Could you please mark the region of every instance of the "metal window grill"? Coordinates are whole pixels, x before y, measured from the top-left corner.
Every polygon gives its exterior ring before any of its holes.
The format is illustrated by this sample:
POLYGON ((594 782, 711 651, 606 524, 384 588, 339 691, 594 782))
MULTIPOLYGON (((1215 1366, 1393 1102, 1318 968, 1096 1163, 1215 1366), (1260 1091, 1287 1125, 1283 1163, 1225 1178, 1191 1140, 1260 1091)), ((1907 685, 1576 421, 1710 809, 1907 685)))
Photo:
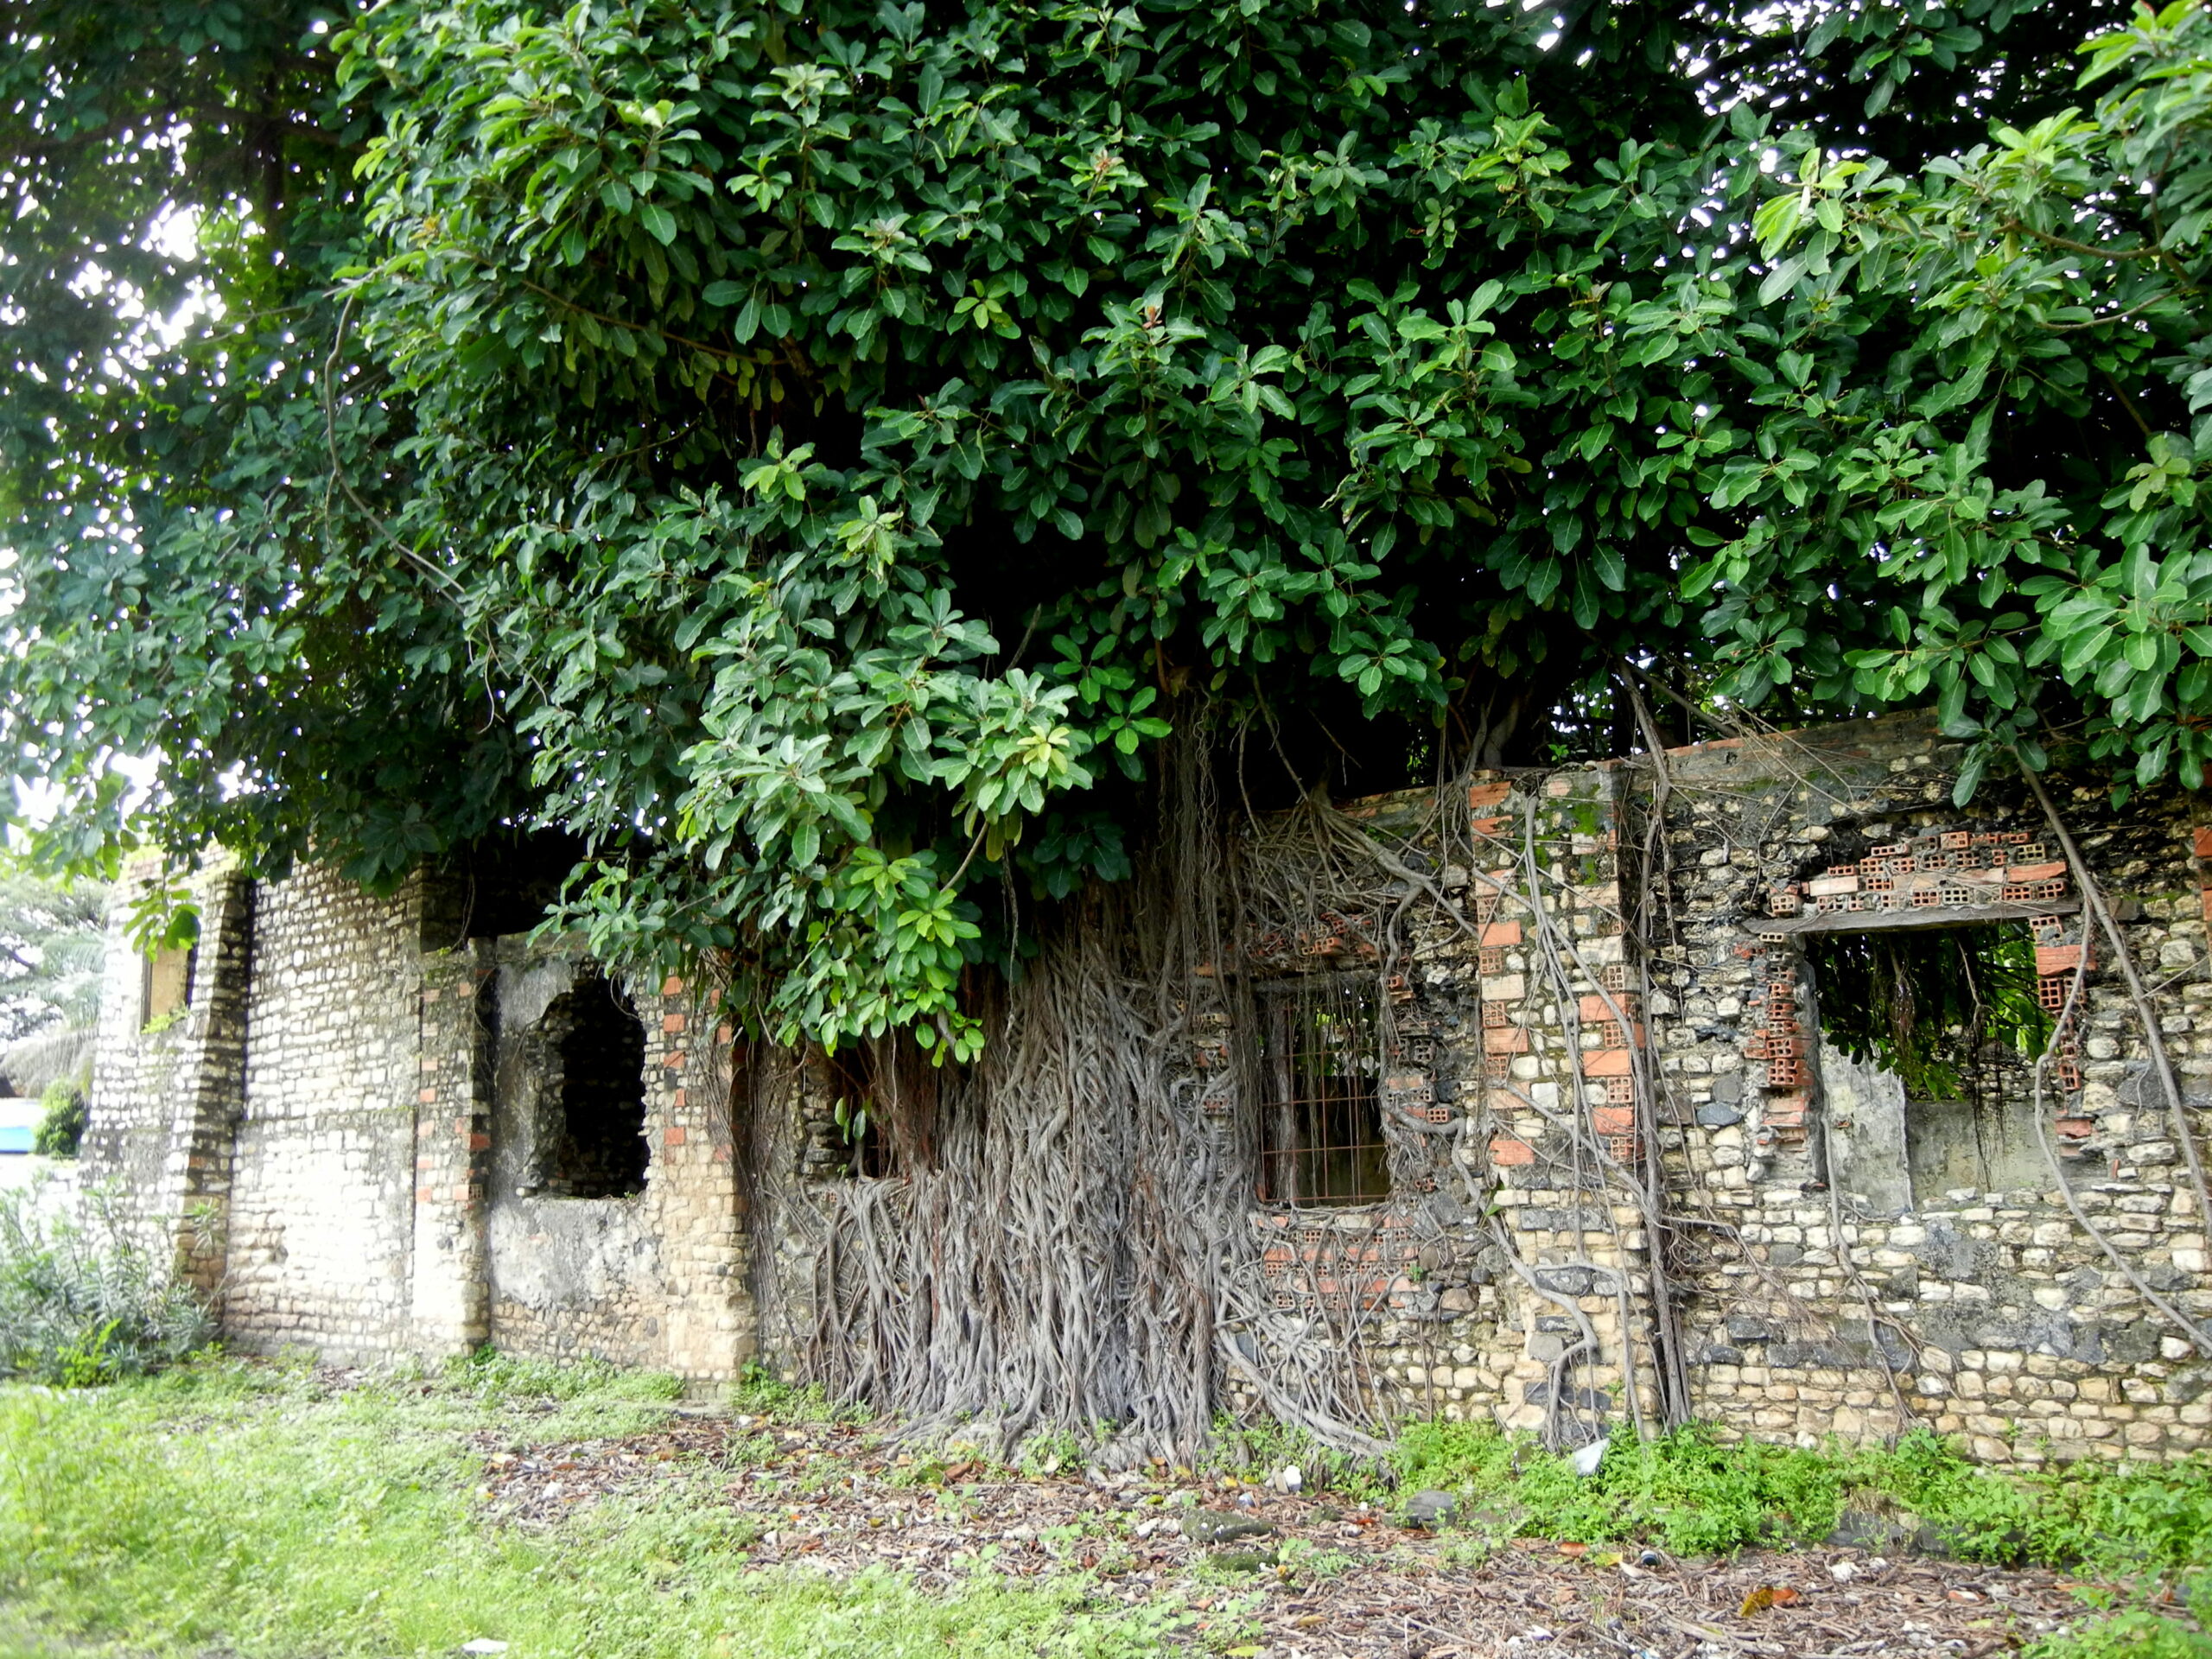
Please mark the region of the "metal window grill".
POLYGON ((1260 1031, 1260 1199, 1268 1202, 1314 1205, 1368 1203, 1389 1197, 1389 1181, 1378 1091, 1381 1052, 1376 988, 1370 976, 1318 974, 1255 987, 1260 1031))

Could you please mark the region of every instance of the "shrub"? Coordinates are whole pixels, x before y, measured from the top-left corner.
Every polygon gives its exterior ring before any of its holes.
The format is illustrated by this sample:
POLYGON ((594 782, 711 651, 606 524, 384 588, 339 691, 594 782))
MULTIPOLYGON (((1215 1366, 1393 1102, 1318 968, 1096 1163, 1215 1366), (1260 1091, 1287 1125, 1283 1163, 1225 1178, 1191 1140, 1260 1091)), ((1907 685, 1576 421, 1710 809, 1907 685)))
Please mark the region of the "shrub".
POLYGON ((48 1213, 41 1203, 41 1186, 0 1193, 0 1376, 17 1376, 65 1386, 87 1386, 158 1370, 207 1344, 213 1325, 199 1298, 128 1234, 105 1192, 86 1194, 84 1221, 48 1213))
POLYGON ((34 1150, 41 1155, 72 1159, 77 1155, 88 1122, 88 1106, 84 1096, 72 1083, 58 1079, 48 1085, 41 1099, 44 1116, 34 1135, 34 1150))
POLYGON ((782 1380, 758 1361, 748 1364, 728 1392, 728 1404, 734 1411, 791 1423, 867 1422, 871 1414, 860 1403, 832 1402, 819 1382, 799 1386, 782 1380))

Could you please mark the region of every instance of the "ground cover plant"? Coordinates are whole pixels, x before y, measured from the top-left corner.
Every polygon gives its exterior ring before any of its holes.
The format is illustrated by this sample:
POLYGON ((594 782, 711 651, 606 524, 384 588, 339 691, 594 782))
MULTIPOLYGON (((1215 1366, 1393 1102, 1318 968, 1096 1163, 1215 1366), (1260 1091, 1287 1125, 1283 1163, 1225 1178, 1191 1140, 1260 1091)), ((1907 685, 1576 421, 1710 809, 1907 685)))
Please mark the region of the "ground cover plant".
POLYGON ((1697 1425, 1645 1443, 1616 1438, 1592 1477, 1579 1476, 1570 1460, 1481 1423, 1419 1422, 1403 1430, 1393 1459, 1402 1488, 1448 1491, 1530 1535, 1595 1542, 1648 1540, 1675 1553, 1702 1554, 1774 1543, 1816 1541, 1833 1532, 1847 1509, 1872 1514, 1911 1543, 1980 1562, 2044 1564, 2107 1573, 2176 1576, 2212 1567, 2212 1459, 2202 1454, 2169 1462, 2119 1463, 2093 1459, 2012 1476, 1979 1467, 1933 1433, 1917 1429, 1893 1446, 1822 1450, 1752 1441, 1724 1442, 1697 1425))
POLYGON ((1565 1659, 1618 1651, 1624 1637, 1662 1652, 1710 1639, 1757 1651, 1808 1654, 1863 1638, 1865 1654, 2005 1640, 2060 1659, 2105 1654, 2201 1655, 2207 1649, 2179 1606, 2154 1598, 2206 1560, 2206 1485, 2198 1469, 2073 1471, 2025 1491, 1927 1441, 1871 1454, 1719 1446, 1694 1436, 1615 1452, 1587 1482, 1530 1445, 1454 1425, 1415 1426, 1392 1468, 1312 1463, 1309 1490, 1291 1495, 1268 1483, 1305 1445, 1264 1432, 1224 1445, 1211 1468, 1078 1469, 995 1465, 968 1447, 911 1446, 768 1377, 748 1378, 718 1412, 684 1409, 672 1380, 596 1365, 553 1367, 486 1352, 435 1371, 364 1374, 213 1359, 95 1390, 0 1388, 0 1645, 182 1656, 220 1645, 246 1659, 449 1653, 478 1637, 508 1642, 512 1656, 977 1654, 1492 1654, 1517 1635, 1565 1659), (1816 1542, 1840 1505, 1879 1496, 1974 1554, 2026 1564, 1873 1558, 1816 1542), (1450 1486, 1467 1506, 1443 1533, 1404 1530, 1395 1514, 1414 1480, 1450 1486), (1192 1529, 1201 1518, 1257 1523, 1220 1541, 1192 1529), (2063 1517, 2020 1535, 2021 1504, 2063 1517), (2073 1585, 2094 1593, 2115 1616, 2093 1619, 2073 1585), (2065 1575, 2033 1563, 2045 1550, 2075 1558, 2065 1575))

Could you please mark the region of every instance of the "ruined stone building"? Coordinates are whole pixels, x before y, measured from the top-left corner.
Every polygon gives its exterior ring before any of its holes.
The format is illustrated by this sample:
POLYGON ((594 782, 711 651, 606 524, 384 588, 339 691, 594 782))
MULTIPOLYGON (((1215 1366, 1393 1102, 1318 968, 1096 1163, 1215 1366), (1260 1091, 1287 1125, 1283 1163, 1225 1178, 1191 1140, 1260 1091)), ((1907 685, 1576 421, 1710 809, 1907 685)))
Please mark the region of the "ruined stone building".
POLYGON ((197 878, 198 945, 144 957, 113 931, 85 1159, 213 1295, 233 1345, 356 1361, 469 1350, 609 1359, 721 1380, 755 1360, 912 1413, 1002 1414, 1009 1431, 1103 1419, 1185 1440, 1220 1408, 1272 1413, 1354 1442, 1414 1414, 1488 1418, 1565 1443, 1692 1418, 1758 1438, 1876 1437, 1925 1421, 1996 1463, 2198 1447, 2212 1422, 2212 1314, 2197 1126, 2177 1121, 2158 1054, 2192 1103, 2212 1085, 2212 826, 2195 797, 2050 785, 2080 863, 2023 782, 1995 779, 1955 807, 1957 749, 1915 717, 1459 782, 1258 822, 1215 805, 1217 884, 1072 903, 1024 982, 984 997, 998 1034, 973 1078, 892 1044, 796 1056, 745 1044, 692 985, 611 980, 576 954, 525 943, 535 913, 468 876, 418 875, 391 897, 369 897, 321 868, 261 883, 216 865, 197 878), (2095 913, 2122 939, 2139 998, 2095 913))

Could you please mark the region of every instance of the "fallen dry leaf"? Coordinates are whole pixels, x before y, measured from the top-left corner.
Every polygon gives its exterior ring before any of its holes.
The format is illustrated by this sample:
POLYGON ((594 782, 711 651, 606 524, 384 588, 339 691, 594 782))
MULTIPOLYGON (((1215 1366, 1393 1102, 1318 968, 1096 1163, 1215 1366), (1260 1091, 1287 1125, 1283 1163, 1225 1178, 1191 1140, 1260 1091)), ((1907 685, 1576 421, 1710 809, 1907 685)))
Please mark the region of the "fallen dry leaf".
POLYGON ((1912 1560, 1892 1564, 1856 1552, 1820 1549, 1784 1555, 1754 1551, 1660 1573, 1638 1572, 1638 1548, 1533 1541, 1510 1545, 1488 1564, 1454 1563, 1452 1535, 1402 1532, 1390 1512, 1359 1511, 1342 1493, 1277 1493, 1249 1478, 1163 1471, 1027 1479, 991 1467, 962 1448, 952 1463, 976 1462, 954 1501, 935 1484, 890 1484, 894 1471, 946 1466, 901 1449, 873 1427, 749 1425, 702 1415, 611 1440, 521 1446, 509 1432, 471 1434, 486 1521, 529 1532, 559 1529, 601 1497, 644 1495, 714 1470, 713 1498, 758 1529, 745 1553, 748 1570, 777 1571, 799 1562, 828 1580, 888 1568, 930 1595, 949 1592, 982 1572, 1020 1583, 1084 1570, 1102 1607, 1224 1601, 1220 1582, 1194 1576, 1211 1552, 1156 1521, 1188 1496, 1268 1522, 1282 1539, 1340 1554, 1344 1564, 1319 1574, 1283 1560, 1237 1583, 1253 1623, 1213 1639, 1257 1644, 1274 1659, 1407 1659, 1416 1654, 1471 1659, 1620 1659, 1640 1649, 1672 1658, 1701 1640, 1735 1659, 1776 1659, 1796 1650, 1867 1659, 1945 1647, 1986 1659, 2079 1613, 2049 1572, 1912 1560), (1769 1590, 1758 1612, 1798 1603, 1808 1639, 1795 1642, 1796 1619, 1727 1637, 1711 1620, 1769 1590), (1845 1592, 1815 1599, 1775 1579, 1808 1574, 1845 1592), (1896 1634, 1907 1620, 1925 1630, 1901 1648, 1896 1634))

